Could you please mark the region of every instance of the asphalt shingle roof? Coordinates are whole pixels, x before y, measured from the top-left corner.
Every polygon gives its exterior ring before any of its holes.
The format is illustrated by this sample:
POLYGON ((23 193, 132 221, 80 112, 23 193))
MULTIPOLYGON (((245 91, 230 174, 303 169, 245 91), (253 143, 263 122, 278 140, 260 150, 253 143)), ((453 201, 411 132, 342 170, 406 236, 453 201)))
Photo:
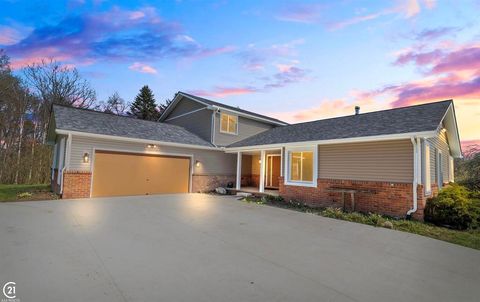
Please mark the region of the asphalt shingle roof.
POLYGON ((56 127, 58 129, 83 132, 97 134, 117 136, 167 142, 201 146, 213 147, 213 145, 194 134, 179 126, 163 123, 142 120, 129 117, 121 116, 90 110, 54 105, 53 109, 56 127))
POLYGON ((445 114, 452 101, 448 100, 439 102, 367 113, 295 124, 285 126, 277 127, 229 145, 228 147, 240 147, 262 145, 312 141, 374 136, 428 131, 432 131, 436 130, 445 114))
POLYGON ((274 118, 249 111, 236 107, 217 102, 207 99, 193 95, 183 92, 178 92, 180 93, 191 98, 207 104, 212 106, 216 106, 247 114, 261 118, 269 120, 276 123, 287 124, 289 123, 287 123, 282 121, 274 118))

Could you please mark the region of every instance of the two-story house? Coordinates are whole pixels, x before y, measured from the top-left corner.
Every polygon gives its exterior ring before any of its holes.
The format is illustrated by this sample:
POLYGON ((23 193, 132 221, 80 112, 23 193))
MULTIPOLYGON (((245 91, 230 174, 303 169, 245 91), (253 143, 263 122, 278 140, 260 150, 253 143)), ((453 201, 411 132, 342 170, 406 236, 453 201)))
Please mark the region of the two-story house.
POLYGON ((55 145, 52 169, 52 188, 66 198, 70 198, 199 192, 210 191, 219 186, 232 186, 239 190, 254 187, 259 193, 275 189, 280 196, 320 206, 355 206, 356 210, 374 212, 396 216, 415 215, 421 219, 426 198, 435 194, 444 184, 453 181, 453 158, 462 156, 453 102, 447 101, 360 114, 357 109, 353 115, 290 125, 277 119, 188 94, 179 91, 157 123, 88 110, 53 105, 48 141, 55 145), (350 195, 343 197, 342 189, 355 192, 353 204, 350 195))

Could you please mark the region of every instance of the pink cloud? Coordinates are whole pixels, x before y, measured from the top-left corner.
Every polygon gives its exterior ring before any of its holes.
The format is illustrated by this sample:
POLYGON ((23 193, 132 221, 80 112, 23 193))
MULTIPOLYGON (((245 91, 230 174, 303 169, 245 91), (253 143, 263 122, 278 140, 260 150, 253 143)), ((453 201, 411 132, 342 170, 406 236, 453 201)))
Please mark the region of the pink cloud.
POLYGON ((146 15, 144 11, 139 10, 137 11, 133 11, 129 13, 129 19, 132 20, 138 20, 144 18, 146 15))
POLYGON ((268 115, 285 121, 293 123, 309 121, 340 116, 352 115, 355 111, 355 106, 360 106, 362 111, 363 112, 384 109, 384 104, 380 102, 377 102, 371 99, 366 99, 351 101, 345 99, 327 100, 320 100, 317 105, 312 107, 299 110, 279 112, 270 112, 268 115))
POLYGON ((204 90, 193 90, 189 91, 189 93, 200 96, 207 97, 214 97, 221 98, 229 96, 248 94, 257 92, 258 91, 254 88, 250 87, 216 87, 216 88, 210 91, 204 90))
POLYGON ((391 10, 385 10, 379 12, 361 16, 353 17, 353 18, 334 23, 330 25, 330 29, 336 30, 344 28, 352 25, 371 20, 376 19, 380 17, 391 13, 391 10))
POLYGON ((433 73, 441 73, 453 71, 464 70, 471 70, 473 69, 480 70, 480 46, 473 47, 469 47, 461 49, 457 51, 452 52, 447 55, 431 69, 433 73))
POLYGON ((381 10, 377 12, 373 12, 369 14, 358 16, 353 17, 348 19, 330 24, 329 28, 335 30, 341 29, 349 26, 368 21, 380 18, 381 17, 394 14, 398 14, 402 15, 406 18, 410 18, 417 15, 421 12, 421 8, 420 1, 428 9, 433 9, 435 6, 435 0, 425 0, 421 1, 415 0, 407 0, 399 5, 394 6, 381 10))
POLYGON ((480 45, 462 45, 464 46, 457 47, 453 50, 438 48, 428 51, 423 52, 416 50, 412 50, 400 52, 394 64, 397 65, 404 65, 408 63, 413 63, 420 67, 430 67, 427 73, 436 74, 440 74, 450 72, 455 73, 466 70, 480 70, 480 45))
POLYGON ((322 7, 316 4, 300 4, 302 5, 297 4, 297 5, 290 6, 283 9, 276 17, 276 19, 283 21, 303 23, 315 23, 319 21, 321 16, 321 11, 322 7))
POLYGON ((436 49, 435 50, 427 52, 421 53, 413 51, 407 52, 399 55, 394 63, 394 64, 399 65, 404 65, 408 63, 413 62, 418 65, 425 65, 430 64, 435 62, 441 58, 443 54, 443 50, 436 49))
POLYGON ((129 69, 142 73, 155 74, 157 73, 157 70, 153 67, 143 63, 137 62, 136 62, 129 66, 129 69))
POLYGON ((48 47, 33 51, 28 55, 18 59, 12 59, 10 67, 14 70, 23 68, 28 65, 37 64, 44 60, 48 60, 53 58, 58 61, 67 61, 73 58, 72 56, 61 52, 57 49, 53 47, 48 47))
POLYGON ((464 156, 468 158, 469 157, 472 155, 477 153, 480 152, 480 139, 476 140, 465 140, 461 141, 461 146, 464 156))
POLYGON ((0 45, 4 45, 6 46, 15 44, 22 40, 31 30, 30 28, 22 27, 16 28, 5 26, 0 26, 0 45))
POLYGON ((460 28, 452 27, 438 27, 440 28, 427 29, 422 31, 415 35, 415 40, 428 41, 433 40, 446 35, 449 34, 456 32, 460 30, 460 28))

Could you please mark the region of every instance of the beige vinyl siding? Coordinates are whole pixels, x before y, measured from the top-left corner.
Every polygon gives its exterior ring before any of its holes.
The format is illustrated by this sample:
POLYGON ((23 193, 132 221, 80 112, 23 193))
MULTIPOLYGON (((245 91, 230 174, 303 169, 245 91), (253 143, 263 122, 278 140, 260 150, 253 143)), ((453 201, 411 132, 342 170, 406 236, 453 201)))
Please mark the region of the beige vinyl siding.
POLYGON ((437 151, 441 150, 442 154, 443 178, 444 182, 449 182, 449 172, 448 174, 449 164, 448 164, 450 152, 447 136, 445 131, 436 137, 427 139, 427 141, 430 145, 430 167, 431 183, 437 183, 437 151))
POLYGON ((413 182, 413 147, 410 140, 395 140, 391 141, 356 143, 324 145, 319 145, 318 150, 318 177, 328 179, 363 180, 367 181, 406 182, 413 182))
MULTIPOLYGON (((228 134, 220 132, 220 113, 215 113, 215 125, 214 144, 221 146, 225 146, 244 139, 251 136, 270 129, 273 127, 272 125, 254 120, 250 119, 240 116, 238 116, 238 134, 228 134)), ((230 114, 235 115, 234 113, 226 113, 230 114)))
MULTIPOLYGON (((228 154, 221 151, 206 150, 186 148, 166 146, 160 145, 157 152, 162 153, 188 155, 193 155, 193 163, 197 160, 201 163, 199 167, 194 166, 194 174, 199 175, 236 175, 236 154, 228 154)), ((93 160, 93 149, 98 149, 115 151, 138 152, 143 153, 148 151, 146 144, 112 140, 86 137, 73 135, 72 139, 70 165, 69 170, 84 171, 90 171, 91 159, 89 163, 83 163, 83 154, 87 151, 90 155, 93 160)))

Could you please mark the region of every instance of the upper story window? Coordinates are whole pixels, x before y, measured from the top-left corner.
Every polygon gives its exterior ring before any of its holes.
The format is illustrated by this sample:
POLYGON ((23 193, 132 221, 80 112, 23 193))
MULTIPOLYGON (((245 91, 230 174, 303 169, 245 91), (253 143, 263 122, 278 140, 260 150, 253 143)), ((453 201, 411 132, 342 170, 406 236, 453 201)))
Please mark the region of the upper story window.
POLYGON ((221 122, 220 123, 220 132, 224 133, 233 134, 237 134, 238 126, 238 116, 233 115, 224 113, 221 113, 220 118, 221 122))

